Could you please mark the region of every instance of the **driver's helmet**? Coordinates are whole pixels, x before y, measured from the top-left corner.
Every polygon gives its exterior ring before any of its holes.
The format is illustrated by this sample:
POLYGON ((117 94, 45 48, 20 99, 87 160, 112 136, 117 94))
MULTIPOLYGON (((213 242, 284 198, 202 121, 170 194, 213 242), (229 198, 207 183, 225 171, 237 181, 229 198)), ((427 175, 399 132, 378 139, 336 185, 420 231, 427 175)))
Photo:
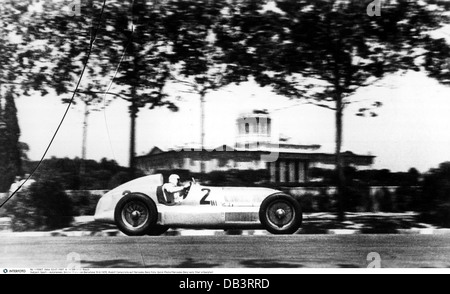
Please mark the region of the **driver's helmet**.
POLYGON ((168 182, 175 185, 179 185, 178 184, 180 180, 180 177, 176 174, 173 174, 169 176, 168 182))

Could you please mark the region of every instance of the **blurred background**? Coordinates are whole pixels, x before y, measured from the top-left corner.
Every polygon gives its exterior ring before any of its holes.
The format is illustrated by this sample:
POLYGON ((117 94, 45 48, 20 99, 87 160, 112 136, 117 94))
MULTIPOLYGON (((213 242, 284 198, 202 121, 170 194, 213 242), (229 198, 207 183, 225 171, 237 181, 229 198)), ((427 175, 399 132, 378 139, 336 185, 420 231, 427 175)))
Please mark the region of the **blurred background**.
MULTIPOLYGON (((417 1, 240 1, 228 0, 206 1, 169 0, 165 1, 3 1, 0 6, 0 165, 0 217, 6 230, 51 230, 71 225, 74 217, 93 215, 97 201, 104 192, 134 178, 153 173, 179 173, 184 181, 194 176, 204 184, 239 186, 269 186, 288 192, 301 202, 306 213, 328 212, 335 227, 345 220, 345 213, 397 213, 415 221, 441 227, 450 227, 450 115, 450 49, 449 2, 436 0, 417 1), (378 3, 381 15, 369 14, 369 5, 378 3), (262 154, 277 154, 276 161, 264 161, 262 154), (25 184, 8 203, 4 203, 26 179, 25 184)), ((399 227, 417 225, 400 223, 388 218, 383 222, 389 232, 399 227)))

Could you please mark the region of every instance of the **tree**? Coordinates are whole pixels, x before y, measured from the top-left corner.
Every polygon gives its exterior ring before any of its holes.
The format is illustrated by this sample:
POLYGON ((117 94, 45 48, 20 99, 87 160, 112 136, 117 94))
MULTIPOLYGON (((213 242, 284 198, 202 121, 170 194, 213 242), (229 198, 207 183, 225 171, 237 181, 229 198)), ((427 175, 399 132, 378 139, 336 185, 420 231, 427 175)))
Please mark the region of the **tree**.
MULTIPOLYGON (((67 158, 61 158, 51 157, 51 158, 43 160, 38 171, 35 172, 33 179, 38 182, 49 180, 56 180, 62 185, 65 190, 98 190, 111 188, 109 184, 117 175, 123 174, 127 175, 128 180, 132 179, 127 172, 129 170, 125 167, 119 166, 114 160, 108 160, 104 158, 99 162, 92 160, 84 160, 85 170, 82 183, 79 181, 79 177, 81 165, 80 163, 82 159, 78 158, 71 159, 67 158)), ((24 171, 29 172, 32 170, 36 163, 37 162, 29 161, 24 163, 24 171)))
MULTIPOLYGON (((382 17, 370 16, 366 13, 367 3, 355 0, 337 1, 287 0, 277 1, 275 9, 269 9, 262 4, 254 1, 238 7, 239 13, 235 13, 232 23, 240 29, 231 35, 224 32, 223 41, 231 54, 240 56, 240 66, 245 66, 261 86, 270 85, 278 93, 294 99, 303 99, 308 103, 333 110, 335 114, 335 127, 336 131, 335 146, 335 164, 338 177, 338 219, 342 221, 345 217, 344 210, 345 181, 343 170, 344 163, 341 154, 343 138, 343 117, 346 106, 353 102, 352 95, 360 88, 372 85, 387 75, 401 71, 418 70, 417 58, 423 55, 428 39, 425 33, 438 27, 438 21, 425 4, 404 0, 388 2, 382 9, 382 17)), ((374 107, 380 106, 382 102, 374 102, 374 107)))
POLYGON ((119 98, 129 102, 130 124, 130 140, 129 161, 130 171, 134 174, 135 166, 134 160, 135 154, 136 120, 140 108, 145 107, 153 108, 165 106, 174 111, 178 108, 170 101, 166 99, 165 86, 170 77, 170 68, 168 58, 170 53, 162 21, 166 14, 171 12, 165 6, 142 0, 132 1, 89 1, 81 3, 80 9, 81 13, 70 16, 56 12, 64 10, 64 3, 46 1, 36 23, 34 35, 37 39, 44 40, 49 51, 53 52, 51 63, 57 65, 50 69, 54 78, 51 86, 59 95, 73 93, 76 84, 86 62, 88 62, 86 77, 80 84, 76 94, 83 94, 90 98, 87 102, 91 104, 103 96, 108 95, 112 98, 119 98), (111 88, 113 84, 117 86, 111 88))
POLYGON ((28 10, 30 2, 25 0, 13 1, 4 0, 0 8, 0 26, 3 28, 0 31, 0 38, 3 40, 0 44, 0 90, 4 87, 8 88, 12 86, 17 86, 13 95, 17 95, 20 89, 25 95, 31 90, 40 90, 43 95, 47 94, 45 88, 41 87, 48 79, 46 75, 46 66, 41 63, 45 55, 42 51, 39 45, 29 38, 30 29, 33 25, 33 12, 28 10))
POLYGON ((40 51, 38 46, 29 39, 29 30, 32 20, 31 13, 28 9, 29 1, 3 1, 0 7, 0 38, 3 40, 0 43, 0 191, 7 191, 17 175, 22 175, 21 162, 21 154, 23 145, 19 142, 20 131, 17 116, 17 110, 15 104, 15 99, 21 95, 26 94, 30 91, 40 90, 41 94, 46 94, 46 90, 42 86, 47 80, 45 73, 45 66, 41 62, 44 56, 43 52, 40 51))
POLYGON ((217 89, 221 86, 221 81, 223 77, 223 69, 216 63, 220 60, 217 55, 217 49, 213 44, 213 40, 211 40, 212 28, 214 21, 220 13, 220 10, 216 8, 216 2, 202 3, 203 2, 194 3, 186 1, 174 1, 171 5, 173 4, 175 13, 167 18, 166 23, 168 30, 168 34, 173 45, 174 56, 175 58, 171 61, 177 64, 178 70, 177 74, 183 78, 189 78, 191 79, 176 80, 189 87, 189 92, 194 92, 200 96, 201 106, 201 136, 200 145, 203 150, 204 147, 204 100, 207 93, 217 89))
POLYGON ((105 30, 105 24, 102 17, 102 7, 92 1, 86 1, 84 6, 78 8, 83 11, 83 15, 69 15, 63 12, 67 3, 61 2, 49 2, 44 3, 41 13, 36 13, 34 25, 30 33, 31 37, 44 43, 44 51, 52 53, 47 55, 47 59, 52 78, 45 86, 55 90, 56 94, 62 96, 62 102, 74 105, 81 102, 84 106, 83 136, 82 140, 80 168, 80 177, 84 175, 87 145, 88 118, 91 111, 100 110, 109 104, 111 95, 107 95, 107 82, 101 75, 113 69, 102 52, 102 48, 108 44, 101 35, 105 30), (72 100, 73 91, 77 88, 77 92, 72 100), (83 71, 83 78, 77 86, 83 71))
POLYGON ((111 15, 107 13, 109 23, 113 29, 111 43, 106 50, 111 57, 118 57, 124 52, 124 59, 120 66, 120 71, 115 81, 122 88, 119 92, 121 98, 129 102, 130 124, 130 140, 129 163, 131 173, 135 173, 135 155, 136 119, 140 108, 147 106, 151 109, 157 107, 166 106, 175 112, 179 108, 166 98, 169 96, 165 93, 165 87, 170 78, 170 49, 163 24, 163 20, 166 14, 171 12, 164 6, 157 6, 142 0, 131 1, 132 5, 125 11, 121 10, 119 5, 116 10, 111 10, 111 15))
POLYGON ((8 172, 14 175, 22 175, 21 152, 20 144, 19 140, 20 134, 20 128, 18 122, 17 114, 17 110, 15 104, 13 93, 13 88, 5 94, 5 107, 3 117, 4 121, 6 124, 6 147, 8 151, 7 166, 9 167, 8 172))
MULTIPOLYGON (((171 62, 174 64, 172 77, 175 81, 187 87, 187 92, 194 93, 199 95, 201 112, 200 117, 200 124, 201 128, 200 137, 200 148, 205 149, 205 131, 204 127, 205 117, 204 105, 206 96, 209 92, 217 90, 233 82, 238 82, 240 77, 234 74, 229 64, 225 63, 225 56, 219 46, 217 46, 215 33, 217 28, 220 24, 222 15, 222 11, 227 5, 227 1, 172 1, 167 3, 173 12, 165 20, 165 25, 172 49, 171 62)), ((204 167, 202 163, 200 172, 204 173, 204 167)))
MULTIPOLYGON (((427 48, 427 53, 425 57, 425 68, 429 76, 435 79, 440 83, 447 86, 450 86, 450 46, 448 42, 443 38, 430 38, 427 48)), ((446 5, 450 5, 448 1, 446 5)), ((446 36, 450 37, 449 35, 446 36)))

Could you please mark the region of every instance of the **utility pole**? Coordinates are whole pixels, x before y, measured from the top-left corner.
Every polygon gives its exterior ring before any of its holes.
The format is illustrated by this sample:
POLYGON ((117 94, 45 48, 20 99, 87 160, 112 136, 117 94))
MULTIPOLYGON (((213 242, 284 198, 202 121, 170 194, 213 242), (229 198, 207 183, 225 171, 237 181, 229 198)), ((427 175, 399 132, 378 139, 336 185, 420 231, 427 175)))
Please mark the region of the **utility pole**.
POLYGON ((205 125, 204 127, 205 121, 205 111, 204 107, 205 101, 205 96, 206 92, 202 91, 200 94, 200 100, 201 120, 200 125, 201 123, 201 141, 200 145, 201 149, 200 154, 201 154, 200 169, 201 174, 205 174, 205 165, 203 153, 205 150, 205 125))
POLYGON ((205 102, 204 95, 203 93, 201 96, 201 143, 200 145, 202 150, 204 149, 205 139, 205 128, 204 123, 205 125, 205 111, 204 106, 205 102))
POLYGON ((84 115, 83 125, 82 144, 82 150, 80 170, 80 175, 84 175, 86 171, 85 168, 86 153, 87 145, 87 130, 88 126, 89 106, 89 102, 85 101, 84 104, 85 104, 84 115))

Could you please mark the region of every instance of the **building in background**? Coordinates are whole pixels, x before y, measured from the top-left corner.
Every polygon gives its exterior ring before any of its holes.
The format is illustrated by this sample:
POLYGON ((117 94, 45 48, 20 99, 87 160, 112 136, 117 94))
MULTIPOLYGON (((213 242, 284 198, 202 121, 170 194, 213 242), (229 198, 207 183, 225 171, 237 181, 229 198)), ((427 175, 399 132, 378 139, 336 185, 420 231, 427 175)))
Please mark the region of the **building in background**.
MULTIPOLYGON (((334 153, 326 153, 321 151, 321 145, 316 144, 310 145, 291 144, 282 138, 274 138, 272 134, 272 120, 267 111, 256 110, 250 113, 244 113, 236 119, 237 129, 236 141, 234 146, 222 145, 212 149, 203 149, 198 146, 183 146, 166 151, 154 146, 149 153, 136 158, 138 168, 146 174, 150 174, 163 171, 180 170, 188 170, 193 173, 210 173, 215 171, 244 170, 267 170, 268 178, 271 183, 279 183, 300 184, 308 182, 308 169, 313 166, 324 165, 334 165, 335 157, 334 153)), ((359 166, 370 166, 373 162, 375 156, 369 155, 358 155, 346 150, 343 154, 344 165, 359 166)))

